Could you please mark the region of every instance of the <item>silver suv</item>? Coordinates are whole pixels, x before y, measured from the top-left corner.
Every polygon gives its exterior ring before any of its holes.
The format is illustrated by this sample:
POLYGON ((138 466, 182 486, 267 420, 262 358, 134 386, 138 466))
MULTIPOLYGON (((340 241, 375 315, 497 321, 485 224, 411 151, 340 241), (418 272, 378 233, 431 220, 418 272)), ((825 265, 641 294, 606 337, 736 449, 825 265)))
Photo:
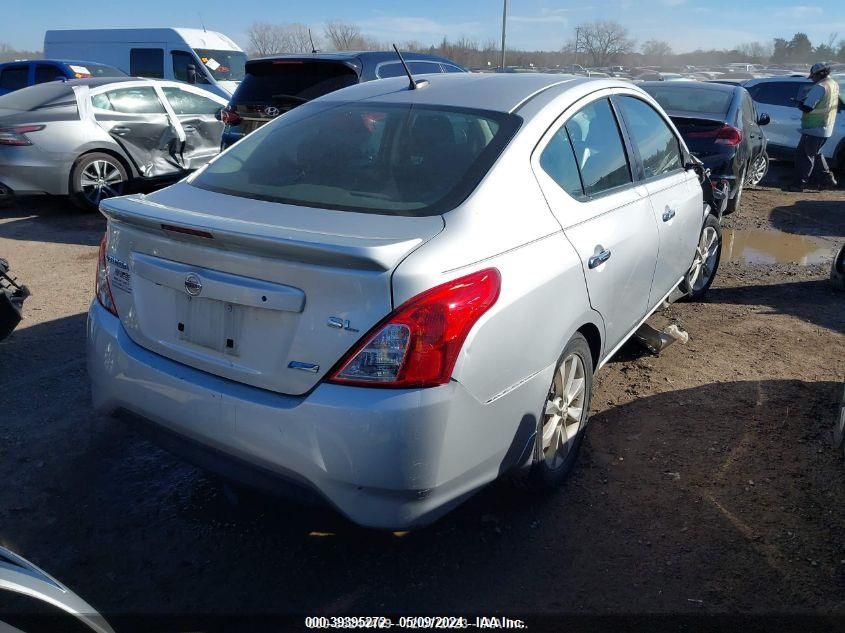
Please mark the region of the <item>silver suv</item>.
POLYGON ((382 528, 404 528, 429 522, 505 472, 520 470, 538 487, 558 485, 575 463, 589 413, 593 375, 678 286, 698 297, 706 291, 719 264, 719 225, 703 203, 699 177, 679 132, 650 96, 625 81, 537 74, 430 74, 412 90, 406 78, 371 82, 337 91, 294 109, 240 141, 188 179, 151 195, 108 199, 100 207, 108 219, 88 323, 88 359, 94 401, 99 410, 128 412, 151 427, 168 446, 212 469, 278 486, 292 481, 316 492, 356 522, 382 528))

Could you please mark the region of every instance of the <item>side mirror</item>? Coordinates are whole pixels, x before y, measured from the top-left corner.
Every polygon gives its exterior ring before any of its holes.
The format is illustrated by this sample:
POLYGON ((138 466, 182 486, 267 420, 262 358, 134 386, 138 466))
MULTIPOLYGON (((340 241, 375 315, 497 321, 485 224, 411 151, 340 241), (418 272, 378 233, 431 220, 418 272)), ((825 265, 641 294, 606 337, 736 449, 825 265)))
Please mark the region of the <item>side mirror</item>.
POLYGON ((760 114, 757 122, 759 126, 764 126, 769 124, 771 120, 769 115, 767 113, 763 113, 761 114, 760 114))
POLYGON ((187 80, 189 84, 197 84, 197 72, 195 64, 188 64, 187 67, 187 80))
POLYGON ((216 111, 215 110, 214 116, 217 121, 221 121, 222 119, 222 112, 223 108, 221 108, 216 111))

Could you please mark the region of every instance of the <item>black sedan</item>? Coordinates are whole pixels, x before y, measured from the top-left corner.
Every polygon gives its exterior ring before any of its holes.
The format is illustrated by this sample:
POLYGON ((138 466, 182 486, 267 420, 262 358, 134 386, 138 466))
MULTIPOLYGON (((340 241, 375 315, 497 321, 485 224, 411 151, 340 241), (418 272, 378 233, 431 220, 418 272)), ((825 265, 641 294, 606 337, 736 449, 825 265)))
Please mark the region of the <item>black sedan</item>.
POLYGON ((768 114, 757 115, 753 102, 748 92, 741 86, 689 81, 685 82, 645 82, 639 85, 656 99, 671 118, 686 142, 691 152, 709 168, 715 187, 721 190, 728 189, 728 199, 724 213, 732 213, 739 208, 744 185, 754 186, 762 180, 768 168, 765 137, 761 128, 769 122, 768 114))

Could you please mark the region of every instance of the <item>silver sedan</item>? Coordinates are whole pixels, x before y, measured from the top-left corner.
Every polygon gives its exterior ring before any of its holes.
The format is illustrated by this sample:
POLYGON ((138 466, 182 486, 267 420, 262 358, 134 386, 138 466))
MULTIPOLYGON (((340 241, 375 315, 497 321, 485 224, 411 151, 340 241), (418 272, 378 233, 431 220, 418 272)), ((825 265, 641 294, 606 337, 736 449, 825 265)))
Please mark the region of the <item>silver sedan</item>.
POLYGON ((616 80, 540 74, 427 76, 412 90, 407 79, 391 79, 347 88, 294 109, 227 150, 196 174, 155 194, 108 199, 100 206, 108 221, 88 323, 88 360, 94 403, 101 411, 126 413, 172 449, 209 468, 278 490, 291 483, 314 491, 356 522, 380 528, 404 528, 428 523, 498 476, 516 471, 538 488, 558 485, 575 464, 588 419, 594 374, 675 289, 701 297, 719 265, 720 230, 704 201, 698 174, 678 131, 653 99, 632 84, 616 80))
POLYGON ((95 209, 102 199, 126 193, 131 181, 174 179, 204 165, 219 152, 223 124, 214 115, 227 104, 224 99, 198 88, 174 82, 114 77, 52 82, 29 87, 0 97, 0 195, 25 194, 69 195, 82 208, 95 209))

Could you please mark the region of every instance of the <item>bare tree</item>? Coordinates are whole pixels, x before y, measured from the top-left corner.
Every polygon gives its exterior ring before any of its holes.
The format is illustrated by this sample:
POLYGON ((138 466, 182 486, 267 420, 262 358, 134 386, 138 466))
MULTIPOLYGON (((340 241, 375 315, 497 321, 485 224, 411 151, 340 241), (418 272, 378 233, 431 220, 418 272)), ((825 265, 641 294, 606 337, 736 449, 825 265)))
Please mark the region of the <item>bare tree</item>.
POLYGON ((5 42, 0 42, 0 62, 13 61, 19 59, 38 59, 43 58, 43 53, 40 51, 32 51, 15 49, 12 46, 5 42))
POLYGON ((287 24, 288 38, 288 48, 289 52, 298 53, 309 52, 319 48, 320 44, 319 37, 315 37, 311 34, 308 26, 300 23, 287 24))
POLYGON ((629 37, 627 29, 617 22, 611 21, 595 21, 580 25, 580 41, 579 48, 585 51, 590 56, 593 66, 606 66, 616 58, 630 53, 635 45, 635 40, 629 37))
POLYGON ((252 56, 264 56, 282 52, 285 47, 285 34, 279 25, 262 22, 255 22, 250 27, 247 32, 249 43, 249 49, 252 56))
POLYGON ((752 42, 750 43, 741 44, 736 47, 737 52, 747 61, 755 63, 762 63, 767 62, 773 53, 773 47, 759 42, 752 42))
POLYGON ((666 42, 661 40, 652 39, 645 42, 641 47, 641 51, 646 60, 650 63, 654 63, 661 64, 665 62, 667 58, 673 55, 673 52, 670 45, 666 42))
POLYGON ((331 49, 341 51, 352 50, 364 48, 364 39, 358 26, 354 24, 336 20, 326 22, 324 29, 324 34, 328 45, 331 49))

